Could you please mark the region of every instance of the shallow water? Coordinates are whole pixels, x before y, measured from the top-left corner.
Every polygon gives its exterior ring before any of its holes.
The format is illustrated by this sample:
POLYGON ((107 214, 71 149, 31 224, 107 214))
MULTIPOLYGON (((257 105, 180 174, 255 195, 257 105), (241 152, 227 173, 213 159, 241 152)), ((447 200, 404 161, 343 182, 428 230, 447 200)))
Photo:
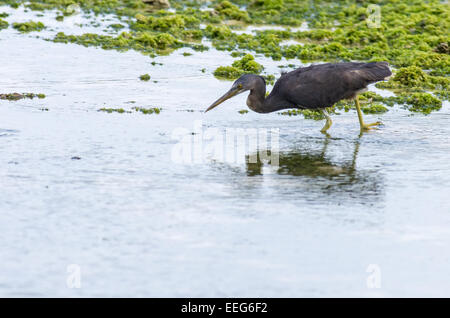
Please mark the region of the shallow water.
POLYGON ((231 31, 237 34, 253 34, 259 31, 275 30, 278 31, 290 30, 292 32, 302 31, 306 31, 310 29, 309 28, 307 22, 303 22, 300 27, 289 27, 273 25, 250 25, 246 26, 240 30, 241 29, 235 29, 231 31))
MULTIPOLYGON (((345 113, 336 117, 328 139, 318 131, 324 123, 274 114, 261 115, 252 112, 242 115, 236 111, 246 108, 244 95, 240 96, 205 114, 202 110, 229 88, 230 82, 216 80, 211 74, 217 66, 230 64, 233 60, 227 53, 214 50, 200 53, 185 48, 155 59, 164 65, 151 65, 152 59, 135 52, 120 53, 68 44, 55 44, 35 37, 48 37, 62 29, 78 29, 63 22, 44 32, 22 35, 11 28, 0 31, 0 59, 4 61, 0 83, 1 93, 20 92, 46 93, 47 99, 0 101, 0 241, 0 296, 317 296, 449 296, 450 190, 450 106, 445 102, 443 109, 428 116, 415 115, 396 107, 382 116, 365 115, 367 122, 382 119, 383 128, 360 136, 356 113, 345 113), (200 164, 174 163, 171 154, 178 141, 171 136, 183 126, 191 139, 196 120, 201 120, 204 128, 218 128, 220 133, 231 128, 279 129, 279 169, 260 162, 245 164, 245 158, 257 150, 250 148, 232 162, 203 156, 200 164), (102 107, 122 107, 128 109, 134 106, 163 108, 160 115, 126 114, 109 114, 96 111, 102 107), (76 264, 81 270, 81 288, 68 288, 67 282, 69 264, 76 264), (370 264, 380 270, 380 288, 369 288, 370 264), (153 76, 150 82, 141 82, 138 77, 146 72, 153 76), (185 57, 181 53, 186 51, 194 55, 185 57)), ((287 64, 257 57, 269 73, 278 72, 278 65, 287 64)))

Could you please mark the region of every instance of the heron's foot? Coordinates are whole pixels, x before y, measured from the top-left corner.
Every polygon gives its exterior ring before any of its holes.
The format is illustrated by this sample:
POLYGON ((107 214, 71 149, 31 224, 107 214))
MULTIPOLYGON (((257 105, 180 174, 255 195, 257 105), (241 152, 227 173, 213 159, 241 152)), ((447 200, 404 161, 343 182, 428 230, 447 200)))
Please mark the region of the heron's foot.
POLYGON ((327 129, 328 131, 329 127, 324 126, 326 127, 324 127, 319 131, 324 134, 328 134, 327 129))
POLYGON ((320 131, 320 132, 324 134, 328 134, 327 131, 331 126, 332 125, 332 121, 329 117, 328 115, 326 122, 324 126, 320 131))
POLYGON ((382 122, 378 121, 378 122, 367 124, 362 124, 360 128, 361 128, 361 131, 367 131, 375 128, 376 129, 377 127, 372 128, 374 127, 372 126, 377 126, 382 125, 382 122))

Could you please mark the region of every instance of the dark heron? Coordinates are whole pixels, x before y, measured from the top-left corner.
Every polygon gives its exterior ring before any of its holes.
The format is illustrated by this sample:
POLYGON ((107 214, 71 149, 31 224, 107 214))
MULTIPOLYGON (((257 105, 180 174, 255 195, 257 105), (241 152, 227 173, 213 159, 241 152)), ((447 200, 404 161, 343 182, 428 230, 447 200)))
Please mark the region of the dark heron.
POLYGON ((337 102, 343 99, 354 99, 359 120, 361 130, 368 130, 373 126, 381 124, 381 122, 368 124, 364 123, 358 98, 358 94, 366 90, 369 84, 384 80, 392 74, 388 62, 373 62, 369 63, 347 62, 334 64, 330 63, 313 65, 282 74, 275 84, 270 94, 266 98, 266 82, 262 76, 250 74, 245 74, 235 81, 230 90, 211 105, 206 111, 209 111, 228 99, 245 91, 250 91, 247 101, 248 108, 259 113, 268 113, 291 108, 321 110, 327 120, 321 131, 325 134, 332 124, 331 119, 325 108, 333 106, 337 102))

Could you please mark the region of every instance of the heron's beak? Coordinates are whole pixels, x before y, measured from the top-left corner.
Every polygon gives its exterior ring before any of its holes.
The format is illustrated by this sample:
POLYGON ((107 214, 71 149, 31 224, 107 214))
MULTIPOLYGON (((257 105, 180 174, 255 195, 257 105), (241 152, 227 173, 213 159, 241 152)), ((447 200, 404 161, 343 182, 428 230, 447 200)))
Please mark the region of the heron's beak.
POLYGON ((210 106, 204 111, 207 112, 214 108, 225 101, 233 97, 241 92, 241 90, 240 89, 236 87, 232 87, 230 90, 217 100, 210 106))

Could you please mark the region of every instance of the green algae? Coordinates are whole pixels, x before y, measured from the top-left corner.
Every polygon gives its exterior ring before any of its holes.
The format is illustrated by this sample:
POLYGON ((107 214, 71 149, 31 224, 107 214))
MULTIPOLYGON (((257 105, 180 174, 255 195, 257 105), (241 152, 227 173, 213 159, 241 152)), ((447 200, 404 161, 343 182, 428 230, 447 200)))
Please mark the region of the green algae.
POLYGON ((279 10, 283 8, 283 4, 284 4, 283 0, 256 0, 252 2, 251 2, 249 6, 249 8, 255 8, 258 10, 279 10))
POLYGON ((409 67, 401 68, 396 72, 394 78, 393 76, 393 81, 397 82, 403 86, 412 87, 416 87, 421 85, 422 83, 426 82, 426 73, 416 66, 411 66, 409 67))
MULTIPOLYGON (((80 1, 80 7, 87 8, 99 7, 93 11, 112 12, 119 14, 132 16, 137 13, 136 22, 130 22, 130 27, 135 31, 165 32, 171 35, 178 41, 205 37, 213 39, 213 44, 217 49, 232 50, 238 48, 260 53, 278 60, 283 57, 300 59, 304 61, 327 60, 389 60, 394 66, 403 67, 415 65, 423 69, 430 69, 432 75, 446 76, 449 70, 449 62, 447 54, 448 38, 445 34, 448 29, 448 7, 438 1, 434 1, 424 4, 419 1, 406 1, 406 4, 395 1, 378 1, 382 10, 383 22, 378 28, 370 28, 367 24, 366 4, 359 1, 344 1, 337 3, 326 1, 316 1, 315 7, 303 2, 270 0, 214 2, 211 6, 214 10, 210 12, 200 11, 200 2, 192 2, 180 0, 172 4, 178 10, 175 14, 162 10, 154 12, 148 16, 144 5, 125 1, 99 2, 80 1), (219 24, 231 19, 248 22, 254 24, 262 23, 266 24, 297 25, 301 21, 307 21, 312 29, 307 31, 290 31, 270 30, 258 32, 254 35, 232 33, 229 26, 219 24), (305 45, 279 46, 282 39, 294 39, 306 41, 305 45), (200 23, 207 23, 205 30, 199 30, 200 23), (238 5, 248 5, 246 11, 239 9, 238 5), (335 22, 340 26, 335 28, 335 22)), ((60 1, 50 1, 51 5, 57 6, 60 1)))
POLYGON ((153 15, 147 16, 140 14, 135 15, 136 22, 131 24, 131 29, 141 31, 153 31, 166 32, 171 31, 171 33, 176 33, 187 28, 197 28, 201 22, 196 18, 191 16, 174 14, 170 14, 158 17, 152 16, 153 15))
POLYGON ((237 57, 241 57, 245 55, 247 53, 235 51, 230 54, 230 55, 235 58, 237 57))
MULTIPOLYGON (((131 31, 116 36, 82 35, 78 36, 56 35, 54 42, 72 43, 122 51, 132 49, 152 56, 169 53, 181 47, 191 47, 199 52, 208 48, 197 42, 205 38, 210 39, 216 49, 229 51, 233 57, 243 57, 243 51, 258 53, 276 60, 284 58, 300 60, 304 62, 325 61, 387 61, 398 70, 389 81, 376 83, 376 87, 390 89, 395 93, 394 97, 373 99, 374 104, 390 106, 394 104, 412 105, 412 100, 407 104, 404 95, 431 92, 439 100, 448 100, 450 66, 449 45, 449 7, 447 3, 436 0, 423 1, 415 0, 377 0, 373 2, 380 6, 382 19, 378 27, 370 27, 367 22, 367 2, 351 0, 335 2, 325 0, 309 1, 277 0, 252 0, 214 1, 208 5, 213 11, 199 10, 205 3, 198 1, 174 0, 170 2, 176 13, 163 10, 148 12, 148 7, 142 1, 101 0, 103 1, 82 0, 76 2, 81 8, 96 13, 114 13, 125 20, 131 31), (245 23, 254 24, 297 26, 306 21, 310 29, 305 31, 279 30, 258 31, 251 34, 239 34, 232 32, 232 28, 243 27, 245 23), (280 45, 283 40, 301 40, 301 44, 280 45), (199 26, 206 25, 204 29, 199 26)), ((2 0, 2 3, 16 7, 23 2, 32 10, 58 9, 63 14, 71 0, 27 1, 2 0)), ((213 74, 220 78, 234 79, 249 71, 240 66, 219 67, 213 74)), ((382 111, 379 106, 368 111, 382 111)), ((412 111, 417 108, 407 106, 412 111)))
POLYGON ((386 112, 389 110, 383 104, 379 103, 369 103, 371 104, 362 105, 361 107, 361 111, 365 114, 381 114, 386 112))
POLYGON ((49 10, 55 7, 50 3, 46 3, 33 1, 30 1, 30 3, 25 3, 24 5, 25 7, 34 11, 40 11, 49 10))
POLYGON ((247 54, 239 60, 233 61, 232 66, 242 70, 246 73, 260 74, 264 67, 255 61, 254 57, 250 54, 247 54))
POLYGON ((257 74, 261 73, 264 67, 255 61, 253 56, 251 54, 247 54, 240 59, 233 62, 231 66, 220 66, 214 71, 214 75, 219 78, 224 79, 232 80, 236 79, 242 75, 248 73, 257 74))
POLYGON ((325 119, 325 117, 320 110, 308 109, 293 109, 282 112, 281 112, 277 114, 288 116, 297 116, 301 115, 306 119, 320 120, 325 119))
POLYGON ((19 31, 19 32, 26 33, 36 31, 38 32, 43 30, 44 28, 45 30, 45 25, 41 22, 27 21, 29 22, 18 23, 14 23, 12 24, 13 28, 19 31))
POLYGON ((239 78, 243 73, 243 71, 235 67, 231 66, 220 66, 215 70, 213 74, 215 76, 220 79, 224 79, 233 80, 239 78))
POLYGON ((442 102, 437 98, 430 94, 426 93, 414 93, 406 98, 406 105, 407 109, 413 112, 419 112, 424 114, 428 114, 434 111, 440 110, 442 106, 442 102))
POLYGON ((237 6, 233 4, 229 1, 222 1, 214 7, 214 12, 221 17, 225 19, 229 19, 247 22, 250 22, 250 18, 247 12, 245 11, 241 11, 237 6))
POLYGON ((92 46, 103 48, 101 49, 124 51, 131 49, 147 54, 155 53, 166 54, 177 48, 182 46, 174 37, 167 33, 155 34, 144 32, 134 33, 122 32, 118 37, 88 33, 78 36, 74 35, 67 35, 62 32, 59 32, 52 41, 56 43, 73 43, 83 45, 87 47, 92 46))
POLYGON ((142 74, 144 75, 140 75, 140 77, 139 77, 141 81, 149 81, 151 77, 150 76, 149 74, 142 74))
MULTIPOLYGON (((433 111, 437 111, 441 109, 443 103, 439 99, 431 94, 422 92, 408 93, 410 92, 402 92, 395 96, 384 97, 372 92, 366 92, 366 93, 359 95, 361 110, 366 114, 381 114, 386 112, 389 110, 385 106, 391 107, 397 104, 412 112, 419 112, 425 114, 429 114, 433 111)), ((345 100, 339 102, 335 104, 335 109, 343 110, 347 112, 352 109, 355 109, 354 102, 345 100)))
POLYGON ((275 75, 271 74, 267 75, 263 75, 263 76, 265 80, 268 85, 273 85, 275 82, 275 75))
POLYGON ((91 11, 95 14, 108 13, 114 13, 120 15, 127 15, 131 16, 140 11, 145 9, 145 4, 140 1, 118 0, 80 0, 76 1, 68 0, 2 0, 0 3, 9 5, 14 8, 18 8, 21 3, 27 8, 36 11, 40 11, 54 9, 59 9, 65 16, 73 14, 73 9, 70 5, 76 5, 85 10, 91 11))
POLYGON ((388 82, 380 82, 375 85, 378 88, 389 89, 393 91, 398 95, 409 93, 429 91, 435 93, 441 100, 448 100, 448 91, 450 87, 450 79, 449 77, 429 75, 417 66, 408 66, 410 67, 401 68, 396 71, 394 76, 388 82))
POLYGON ((0 99, 4 100, 8 100, 13 101, 24 99, 31 99, 36 98, 43 99, 47 96, 46 95, 41 93, 37 94, 33 93, 6 93, 4 94, 0 94, 0 99))
POLYGON ((114 113, 121 113, 119 114, 126 113, 131 113, 131 111, 128 111, 122 108, 102 108, 98 109, 99 112, 114 113))
POLYGON ((6 21, 5 21, 0 18, 0 30, 5 29, 9 27, 9 23, 6 21))
MULTIPOLYGON (((391 107, 396 104, 400 104, 403 108, 413 112, 418 112, 424 114, 429 114, 433 111, 437 111, 441 109, 442 103, 438 98, 428 93, 423 93, 403 94, 397 96, 383 97, 373 92, 367 92, 359 95, 361 110, 364 114, 382 114, 388 112, 389 110, 387 106, 391 107)), ((292 109, 279 113, 280 115, 293 116, 303 115, 305 119, 321 120, 325 118, 320 110, 298 109, 292 109)), ((338 110, 342 110, 348 112, 351 110, 356 110, 355 103, 350 100, 341 100, 332 107, 328 108, 327 111, 332 114, 339 115, 338 110)))
POLYGON ((142 113, 143 114, 160 114, 162 108, 155 107, 151 108, 136 107, 132 107, 132 110, 127 110, 123 108, 101 108, 97 110, 100 112, 113 113, 117 113, 121 114, 126 113, 132 113, 133 111, 142 113))
POLYGON ((111 24, 107 27, 114 29, 115 30, 119 30, 124 28, 125 26, 119 23, 114 23, 116 24, 111 24))
MULTIPOLYGON (((368 92, 357 95, 361 106, 361 111, 365 114, 381 114, 386 112, 389 110, 386 106, 392 107, 394 104, 399 102, 398 98, 393 99, 390 97, 383 97, 373 92, 368 92)), ((333 106, 334 113, 336 114, 336 110, 342 110, 348 112, 351 110, 356 110, 355 104, 353 100, 341 100, 333 106)))
POLYGON ((245 114, 249 112, 248 110, 244 109, 243 110, 239 110, 238 113, 241 114, 245 114))
MULTIPOLYGON (((212 39, 225 40, 228 38, 233 36, 233 34, 230 28, 226 26, 222 25, 218 26, 211 25, 207 25, 204 31, 205 36, 212 39)), ((236 57, 238 56, 233 56, 236 57)))
MULTIPOLYGON (((276 59, 281 57, 296 58, 306 61, 324 60, 335 61, 362 60, 375 61, 386 60, 391 62, 394 66, 403 67, 414 65, 424 70, 430 70, 430 74, 444 76, 449 74, 449 58, 447 53, 448 33, 448 7, 437 1, 432 1, 426 5, 416 1, 407 1, 410 6, 391 1, 382 1, 381 5, 384 23, 378 28, 369 28, 365 20, 366 5, 353 1, 344 1, 340 4, 332 6, 324 1, 316 1, 323 5, 320 13, 315 15, 314 20, 307 21, 318 29, 294 32, 275 30, 270 30, 259 32, 255 35, 234 35, 227 39, 227 43, 214 39, 213 44, 220 49, 233 50, 237 48, 251 50, 276 59), (305 41, 305 45, 295 45, 279 46, 280 40, 286 38, 305 41), (330 22, 337 21, 340 27, 334 29, 330 22)), ((294 7, 286 1, 281 12, 287 7, 294 12, 299 11, 308 20, 311 15, 305 14, 305 8, 294 7)), ((252 5, 248 8, 250 17, 252 17, 252 5)))
POLYGON ((151 108, 133 107, 134 110, 138 112, 140 112, 144 114, 160 114, 162 108, 155 107, 151 108))

